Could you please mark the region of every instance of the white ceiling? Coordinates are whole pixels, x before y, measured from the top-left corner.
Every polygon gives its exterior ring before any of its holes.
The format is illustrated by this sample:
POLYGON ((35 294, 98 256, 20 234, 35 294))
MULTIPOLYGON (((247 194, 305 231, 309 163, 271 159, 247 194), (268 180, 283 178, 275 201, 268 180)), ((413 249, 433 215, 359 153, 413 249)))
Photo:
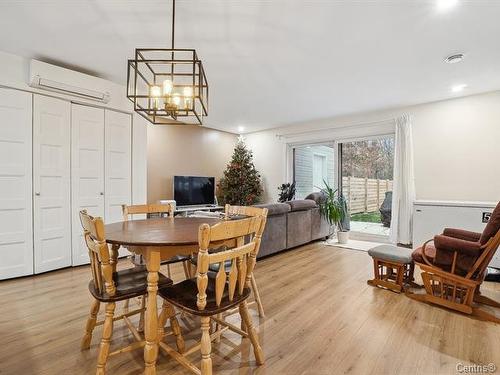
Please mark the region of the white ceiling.
MULTIPOLYGON (((288 0, 177 0, 176 47, 196 48, 205 66, 210 86, 210 104, 208 126, 234 131, 241 125, 249 131, 370 110, 419 103, 452 97, 450 86, 465 83, 469 87, 458 95, 463 95, 500 89, 500 0, 459 0, 456 7, 443 11, 436 6, 437 0, 304 1, 288 0), (460 64, 450 65, 443 62, 445 56, 457 52, 466 52, 466 59, 460 64)), ((156 1, 150 0, 1 0, 0 5, 0 50, 75 68, 121 83, 126 82, 126 59, 132 57, 135 47, 169 47, 171 0, 156 1)))

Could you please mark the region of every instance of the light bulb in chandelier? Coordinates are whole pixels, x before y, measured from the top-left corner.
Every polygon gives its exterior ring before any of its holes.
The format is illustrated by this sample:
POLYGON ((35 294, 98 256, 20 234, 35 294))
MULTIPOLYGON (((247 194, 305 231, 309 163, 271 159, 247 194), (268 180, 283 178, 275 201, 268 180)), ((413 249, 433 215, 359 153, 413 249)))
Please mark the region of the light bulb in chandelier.
POLYGON ((172 102, 176 107, 179 107, 181 102, 181 98, 179 94, 178 93, 174 93, 173 95, 172 102))
POLYGON ((150 87, 150 96, 153 97, 159 97, 163 94, 161 94, 161 90, 160 86, 159 86, 154 85, 150 87))
POLYGON ((173 88, 173 84, 171 80, 167 79, 163 81, 163 95, 166 96, 171 95, 173 88))
POLYGON ((186 86, 185 88, 184 86, 183 94, 184 92, 184 97, 192 97, 193 95, 193 90, 191 86, 186 86))
POLYGON ((190 109, 192 105, 193 90, 192 87, 188 86, 186 86, 183 91, 184 97, 184 108, 186 109, 190 109))
POLYGON ((154 85, 150 87, 150 96, 152 99, 151 106, 154 110, 158 110, 160 107, 161 91, 161 87, 156 85, 154 85))

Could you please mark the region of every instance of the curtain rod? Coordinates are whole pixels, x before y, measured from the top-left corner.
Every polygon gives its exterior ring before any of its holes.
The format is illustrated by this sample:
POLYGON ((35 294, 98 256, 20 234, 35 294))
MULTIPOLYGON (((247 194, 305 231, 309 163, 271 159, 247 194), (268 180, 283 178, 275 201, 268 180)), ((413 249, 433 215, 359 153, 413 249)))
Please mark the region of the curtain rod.
POLYGON ((330 127, 318 129, 314 129, 305 131, 291 133, 279 134, 275 134, 279 139, 284 138, 314 133, 327 131, 334 130, 338 130, 352 128, 370 126, 386 123, 393 122, 397 119, 395 117, 391 118, 375 121, 353 124, 351 125, 347 125, 336 127, 330 127))

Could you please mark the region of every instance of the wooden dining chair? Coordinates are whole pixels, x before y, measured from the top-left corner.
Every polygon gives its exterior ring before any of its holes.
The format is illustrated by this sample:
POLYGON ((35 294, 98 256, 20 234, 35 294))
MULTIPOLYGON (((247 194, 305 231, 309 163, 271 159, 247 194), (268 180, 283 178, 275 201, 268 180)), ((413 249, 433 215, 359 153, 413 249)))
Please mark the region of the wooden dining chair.
MULTIPOLYGON (((114 315, 116 303, 120 301, 127 301, 132 298, 142 296, 144 300, 147 293, 147 271, 145 267, 136 267, 119 271, 116 270, 116 257, 112 256, 105 239, 104 223, 100 217, 95 218, 89 215, 84 209, 79 215, 84 232, 84 237, 89 253, 92 277, 88 287, 91 294, 94 299, 81 343, 81 350, 89 349, 94 328, 99 325, 103 325, 102 337, 97 362, 97 369, 96 374, 104 374, 108 357, 120 353, 143 347, 145 342, 128 317, 139 314, 143 317, 145 309, 144 307, 116 316, 114 315), (113 329, 113 323, 118 320, 123 320, 131 332, 136 341, 126 347, 110 352, 110 345, 113 329), (105 318, 102 322, 97 320, 101 302, 105 304, 105 318)), ((172 280, 159 273, 159 286, 165 287, 173 284, 172 280)))
POLYGON ((261 215, 240 220, 224 221, 211 226, 207 224, 202 224, 199 229, 199 245, 198 260, 196 266, 196 277, 176 284, 168 288, 160 288, 159 294, 164 300, 162 311, 159 318, 160 348, 184 366, 201 375, 212 375, 211 342, 229 329, 251 340, 257 364, 264 364, 264 356, 248 310, 247 299, 251 293, 251 277, 255 264, 265 220, 261 215), (172 320, 177 319, 172 314, 172 305, 188 313, 201 318, 201 341, 188 349, 184 348, 184 344, 180 330, 176 333, 177 339, 177 351, 162 340, 162 329, 168 316, 172 320), (217 315, 234 308, 238 307, 241 318, 244 323, 244 330, 229 323, 222 319, 218 319, 217 315), (214 253, 209 253, 209 247, 215 243, 228 243, 230 239, 237 247, 214 253), (200 370, 190 362, 187 357, 200 349, 202 357, 200 370), (210 335, 210 319, 217 321, 223 327, 210 335), (219 264, 218 271, 214 277, 207 277, 212 264, 219 264), (230 264, 230 272, 226 273, 225 264, 228 260, 230 264), (251 240, 244 245, 245 236, 251 236, 251 240))
MULTIPOLYGON (((122 205, 123 220, 127 221, 133 217, 133 215, 147 215, 156 214, 161 215, 166 214, 173 219, 174 215, 174 205, 167 203, 165 204, 157 204, 135 205, 122 205)), ((184 272, 187 279, 189 277, 187 261, 188 262, 190 257, 178 255, 160 263, 167 266, 167 274, 170 279, 172 277, 170 265, 176 263, 183 263, 184 272)), ((132 262, 136 265, 144 265, 144 263, 141 256, 132 256, 132 262)))
MULTIPOLYGON (((227 220, 234 216, 241 216, 254 217, 259 216, 263 218, 262 232, 260 233, 261 237, 267 220, 268 209, 248 206, 237 206, 226 204, 225 207, 225 213, 227 220)), ((265 318, 264 310, 260 295, 255 277, 253 271, 251 274, 251 288, 254 299, 255 300, 247 304, 249 305, 256 304, 258 309, 259 315, 261 318, 265 318)), ((212 265, 211 270, 218 272, 218 265, 212 265)), ((226 272, 229 272, 230 268, 230 260, 226 264, 226 272)), ((260 249, 260 243, 259 241, 257 252, 258 253, 260 249)))
MULTIPOLYGON (((264 230, 268 212, 268 208, 262 208, 247 206, 238 206, 226 204, 225 207, 225 220, 231 220, 232 218, 245 217, 255 217, 259 216, 263 218, 264 222, 262 230, 264 230)), ((251 274, 251 288, 254 299, 255 300, 248 303, 248 307, 256 303, 258 310, 260 318, 265 318, 264 310, 257 284, 253 271, 251 274)), ((211 271, 217 273, 219 269, 219 264, 213 264, 209 266, 211 271)), ((225 267, 226 272, 230 272, 231 262, 227 260, 225 267)), ((196 265, 197 259, 196 255, 191 257, 192 263, 196 265)), ((261 249, 257 249, 258 252, 261 249)))

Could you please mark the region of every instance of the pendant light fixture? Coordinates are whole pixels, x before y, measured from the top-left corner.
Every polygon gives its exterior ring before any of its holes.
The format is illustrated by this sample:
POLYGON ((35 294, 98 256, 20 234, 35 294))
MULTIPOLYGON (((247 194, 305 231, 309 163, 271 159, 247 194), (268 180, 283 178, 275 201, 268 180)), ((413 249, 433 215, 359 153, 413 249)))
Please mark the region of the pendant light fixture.
POLYGON ((173 0, 172 18, 171 49, 135 49, 135 59, 128 60, 127 79, 127 96, 134 104, 134 110, 153 124, 175 125, 184 124, 193 124, 202 125, 203 119, 208 113, 208 85, 202 63, 194 49, 183 49, 175 48, 175 0, 173 0))

